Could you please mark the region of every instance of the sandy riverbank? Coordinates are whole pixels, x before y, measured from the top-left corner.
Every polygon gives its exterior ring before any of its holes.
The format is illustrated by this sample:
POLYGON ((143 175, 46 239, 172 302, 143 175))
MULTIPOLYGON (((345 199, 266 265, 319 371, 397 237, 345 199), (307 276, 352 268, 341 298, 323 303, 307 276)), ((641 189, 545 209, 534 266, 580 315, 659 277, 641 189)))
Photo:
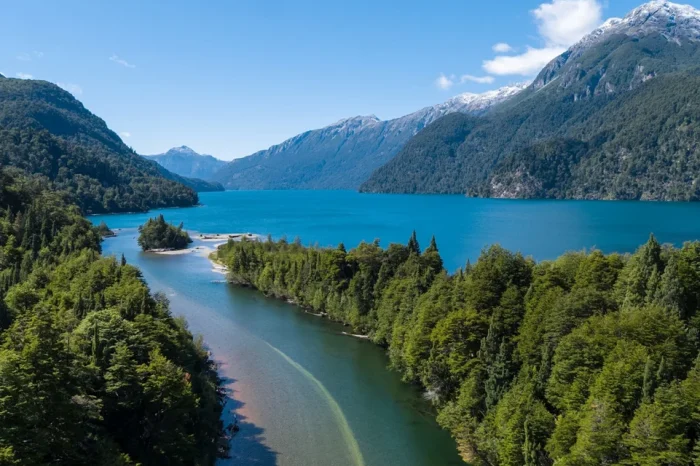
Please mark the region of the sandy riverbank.
MULTIPOLYGON (((199 253, 206 256, 215 250, 211 247, 203 246, 197 246, 178 250, 149 250, 145 252, 161 255, 182 255, 195 253, 199 253)), ((216 245, 217 248, 220 245, 216 245)))
POLYGON ((251 233, 202 233, 192 237, 196 240, 203 242, 215 242, 218 244, 203 246, 201 245, 178 250, 160 249, 149 250, 145 252, 161 255, 182 255, 195 253, 199 253, 207 257, 219 247, 225 244, 230 240, 237 241, 241 241, 244 239, 252 241, 260 241, 264 238, 260 235, 251 233))
POLYGON ((219 233, 213 234, 203 233, 196 236, 195 235, 195 239, 202 241, 210 242, 215 241, 227 241, 230 239, 236 241, 240 241, 245 238, 245 239, 253 241, 258 241, 264 238, 260 235, 251 233, 219 233))

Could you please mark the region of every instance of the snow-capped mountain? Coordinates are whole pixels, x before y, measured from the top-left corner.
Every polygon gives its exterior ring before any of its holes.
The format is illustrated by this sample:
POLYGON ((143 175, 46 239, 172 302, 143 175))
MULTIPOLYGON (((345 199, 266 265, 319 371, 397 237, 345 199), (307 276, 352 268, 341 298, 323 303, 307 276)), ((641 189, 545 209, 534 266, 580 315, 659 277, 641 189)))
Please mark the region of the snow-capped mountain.
MULTIPOLYGON (((570 85, 570 79, 563 77, 560 71, 567 64, 575 61, 599 45, 617 39, 632 38, 636 39, 657 36, 667 42, 672 42, 680 47, 696 45, 700 40, 700 11, 692 6, 656 0, 644 4, 632 10, 623 18, 610 18, 599 27, 571 47, 563 54, 550 62, 540 73, 533 86, 537 89, 543 87, 556 78, 562 77, 562 86, 570 85)), ((653 73, 647 69, 645 74, 644 64, 640 64, 643 68, 636 70, 641 81, 654 77, 653 73)), ((609 86, 607 91, 615 91, 609 86)))
POLYGON ((213 178, 231 189, 355 189, 368 178, 372 171, 392 158, 408 140, 426 126, 444 115, 456 112, 479 115, 523 90, 528 84, 519 84, 479 94, 465 93, 433 106, 427 107, 405 116, 390 120, 381 120, 373 115, 347 118, 325 127, 300 134, 270 148, 231 162, 219 171, 213 178))
POLYGON ((654 1, 635 8, 623 18, 612 18, 549 63, 539 74, 533 84, 487 118, 473 119, 456 114, 445 117, 411 139, 395 157, 375 172, 360 189, 369 192, 416 193, 470 193, 474 195, 497 197, 555 197, 559 198, 698 200, 697 180, 700 173, 700 153, 697 148, 700 77, 700 11, 690 6, 661 1, 654 1))

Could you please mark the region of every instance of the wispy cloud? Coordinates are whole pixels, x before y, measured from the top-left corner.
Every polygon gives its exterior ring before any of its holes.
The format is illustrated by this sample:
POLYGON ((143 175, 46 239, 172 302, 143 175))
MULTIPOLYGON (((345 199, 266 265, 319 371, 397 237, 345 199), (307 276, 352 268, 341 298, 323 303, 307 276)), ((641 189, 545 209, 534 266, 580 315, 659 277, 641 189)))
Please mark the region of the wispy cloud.
POLYGON ((499 53, 507 53, 513 51, 513 47, 511 46, 507 43, 502 42, 500 43, 494 44, 492 48, 493 51, 499 53))
POLYGON ((32 61, 32 59, 39 59, 43 58, 44 54, 43 52, 39 51, 34 51, 30 53, 24 52, 19 54, 16 58, 21 61, 32 61))
POLYGON ((33 75, 27 73, 19 72, 15 74, 17 75, 16 76, 21 79, 33 79, 33 75))
POLYGON ((442 90, 449 90, 454 84, 455 75, 447 76, 442 72, 439 77, 434 81, 435 86, 442 90))
POLYGON ((79 85, 71 83, 67 83, 57 82, 56 84, 60 87, 69 92, 75 96, 78 96, 83 94, 83 90, 82 89, 79 85))
MULTIPOLYGON (((525 52, 518 55, 500 55, 483 62, 483 67, 488 73, 499 75, 523 75, 527 76, 535 74, 551 60, 562 53, 570 46, 602 23, 602 6, 599 0, 551 0, 551 3, 543 3, 531 12, 537 25, 540 39, 545 45, 541 47, 527 46, 525 52)), ((506 50, 504 42, 494 45, 493 50, 498 53, 506 53, 514 49, 506 50)))
POLYGON ((136 65, 130 63, 124 59, 121 58, 115 54, 114 54, 108 59, 118 64, 128 68, 136 68, 136 65))
POLYGON ((495 78, 491 76, 475 76, 467 74, 461 76, 460 83, 464 83, 469 81, 481 84, 490 84, 494 82, 495 78))
POLYGON ((129 138, 131 137, 131 133, 126 131, 122 132, 120 132, 119 135, 123 138, 129 138))

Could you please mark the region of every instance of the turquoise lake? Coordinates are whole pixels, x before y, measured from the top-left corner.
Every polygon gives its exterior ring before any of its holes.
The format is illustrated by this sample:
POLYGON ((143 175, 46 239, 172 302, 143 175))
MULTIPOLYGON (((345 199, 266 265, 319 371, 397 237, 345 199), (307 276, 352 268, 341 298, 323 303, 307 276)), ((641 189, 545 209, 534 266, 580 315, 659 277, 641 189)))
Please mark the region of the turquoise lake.
POLYGON ((168 295, 174 315, 185 316, 193 333, 201 334, 217 360, 230 392, 227 411, 234 410, 242 427, 232 444, 231 458, 219 464, 300 465, 461 465, 453 440, 435 424, 433 410, 416 388, 402 383, 399 376, 386 368, 388 361, 382 350, 366 341, 343 335, 344 327, 302 312, 297 306, 266 298, 255 291, 228 286, 203 255, 162 256, 140 252, 136 243, 137 227, 151 216, 162 212, 170 223, 184 222, 187 230, 209 233, 249 232, 300 238, 307 244, 356 246, 360 241, 405 242, 415 228, 422 246, 435 234, 446 267, 453 271, 468 260, 475 261, 483 247, 496 243, 540 260, 553 258, 566 251, 595 247, 605 252, 632 252, 654 232, 660 242, 677 244, 700 238, 700 204, 666 203, 569 201, 518 201, 473 199, 457 196, 362 195, 353 192, 283 191, 243 192, 200 193, 202 207, 91 217, 95 224, 103 220, 119 235, 102 243, 105 254, 124 254, 128 262, 141 268, 151 289, 168 295))

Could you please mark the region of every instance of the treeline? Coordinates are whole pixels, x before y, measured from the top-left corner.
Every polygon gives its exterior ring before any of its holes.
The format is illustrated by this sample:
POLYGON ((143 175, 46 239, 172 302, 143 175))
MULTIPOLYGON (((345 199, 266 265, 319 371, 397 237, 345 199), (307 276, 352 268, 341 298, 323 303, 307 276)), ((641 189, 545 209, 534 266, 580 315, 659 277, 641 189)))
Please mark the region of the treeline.
POLYGON ((137 241, 139 245, 144 251, 156 249, 185 249, 192 241, 188 233, 184 231, 182 222, 178 227, 166 222, 163 215, 161 214, 155 218, 149 218, 144 225, 139 226, 139 237, 137 241))
POLYGON ((598 251, 568 253, 555 260, 538 263, 495 245, 483 251, 478 261, 450 275, 444 270, 435 240, 422 252, 414 234, 406 246, 394 244, 383 250, 378 243, 361 243, 356 249, 303 247, 299 242, 229 242, 218 251, 218 258, 228 266, 231 282, 254 287, 268 295, 288 298, 368 334, 374 342, 387 348, 391 364, 409 382, 421 384, 439 410, 438 421, 452 432, 465 459, 476 465, 700 465, 700 362, 698 358, 700 325, 700 242, 688 243, 681 248, 662 247, 653 237, 633 255, 605 255, 598 251))
POLYGON ((0 465, 211 465, 227 448, 220 442, 222 395, 216 369, 201 341, 193 339, 183 320, 172 318, 165 296, 151 295, 139 271, 122 260, 100 257, 100 235, 71 203, 72 193, 48 190, 51 185, 41 176, 29 176, 17 169, 0 167, 0 465))
MULTIPOLYGON (((15 166, 29 173, 42 175, 53 182, 54 187, 69 194, 72 202, 80 206, 85 213, 126 212, 146 211, 150 208, 192 206, 198 203, 198 194, 184 185, 161 176, 154 166, 153 169, 135 166, 126 158, 108 151, 97 145, 87 147, 83 144, 75 144, 57 137, 44 130, 38 131, 32 129, 18 130, 1 129, 0 134, 0 164, 15 166)), ((144 164, 151 163, 143 159, 144 164)))

